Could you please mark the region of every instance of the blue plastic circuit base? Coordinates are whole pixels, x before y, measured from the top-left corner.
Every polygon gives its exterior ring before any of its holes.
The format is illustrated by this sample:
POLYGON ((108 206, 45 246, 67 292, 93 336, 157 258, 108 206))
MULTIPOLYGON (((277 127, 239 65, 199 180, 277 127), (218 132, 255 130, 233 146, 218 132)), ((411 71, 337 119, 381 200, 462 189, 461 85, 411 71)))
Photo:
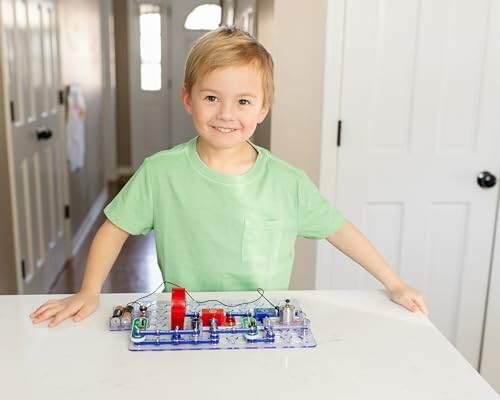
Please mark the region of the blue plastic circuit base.
MULTIPOLYGON (((310 327, 310 322, 295 299, 291 299, 286 302, 291 305, 294 311, 293 315, 285 320, 282 316, 274 315, 269 310, 269 304, 263 300, 256 301, 250 305, 235 307, 224 307, 225 319, 224 324, 218 324, 215 320, 211 320, 210 326, 202 326, 200 317, 203 309, 210 309, 221 308, 220 304, 214 301, 200 304, 189 300, 186 305, 186 317, 182 328, 171 329, 170 316, 170 301, 151 301, 141 303, 147 306, 147 313, 141 315, 134 308, 132 325, 127 327, 112 326, 110 318, 109 330, 128 330, 130 338, 129 350, 136 351, 212 350, 229 349, 288 348, 301 348, 316 347, 316 342, 310 327)), ((246 302, 232 299, 221 302, 237 304, 246 302)), ((273 304, 280 304, 280 300, 272 299, 273 304)))

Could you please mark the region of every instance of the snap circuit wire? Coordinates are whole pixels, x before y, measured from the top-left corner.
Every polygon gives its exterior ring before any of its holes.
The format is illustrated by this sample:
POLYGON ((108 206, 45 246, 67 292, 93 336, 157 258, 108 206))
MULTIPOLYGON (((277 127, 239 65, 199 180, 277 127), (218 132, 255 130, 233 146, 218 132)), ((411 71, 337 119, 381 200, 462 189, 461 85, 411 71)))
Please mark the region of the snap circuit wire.
MULTIPOLYGON (((186 294, 195 302, 198 304, 202 304, 211 302, 215 302, 226 307, 231 308, 247 305, 254 303, 258 301, 263 297, 272 307, 276 308, 277 306, 272 303, 264 294, 264 289, 260 288, 255 289, 259 294, 258 298, 254 300, 233 305, 224 303, 216 299, 212 299, 201 301, 196 300, 186 289, 186 294)), ((181 286, 172 282, 168 281, 163 281, 154 291, 133 301, 128 303, 127 305, 131 305, 135 304, 142 305, 140 301, 152 295, 158 291, 161 287, 167 284, 176 287, 180 288, 181 286)))

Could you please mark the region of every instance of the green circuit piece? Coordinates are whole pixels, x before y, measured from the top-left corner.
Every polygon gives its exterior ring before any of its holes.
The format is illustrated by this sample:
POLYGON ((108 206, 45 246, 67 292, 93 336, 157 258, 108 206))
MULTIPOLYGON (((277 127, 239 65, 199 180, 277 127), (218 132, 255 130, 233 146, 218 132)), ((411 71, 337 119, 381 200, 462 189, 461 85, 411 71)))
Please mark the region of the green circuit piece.
POLYGON ((149 325, 149 321, 147 317, 138 317, 134 319, 132 326, 131 333, 131 337, 134 338, 141 338, 144 336, 138 332, 142 331, 140 330, 145 330, 147 329, 149 325))
MULTIPOLYGON (((253 317, 245 317, 241 319, 242 327, 243 328, 247 329, 250 328, 256 328, 257 326, 257 320, 253 317)), ((253 332, 251 332, 248 334, 255 335, 257 334, 257 329, 255 329, 255 333, 253 332)))

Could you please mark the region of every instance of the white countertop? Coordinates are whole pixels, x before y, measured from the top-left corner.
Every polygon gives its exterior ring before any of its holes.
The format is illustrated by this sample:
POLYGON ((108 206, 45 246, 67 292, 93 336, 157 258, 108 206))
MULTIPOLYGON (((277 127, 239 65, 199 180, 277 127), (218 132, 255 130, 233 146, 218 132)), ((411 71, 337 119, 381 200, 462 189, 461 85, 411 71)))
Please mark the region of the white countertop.
MULTIPOLYGON (((495 392, 425 317, 413 314, 392 303, 382 291, 291 291, 283 292, 283 298, 296 298, 311 321, 311 328, 318 344, 317 348, 201 351, 158 351, 132 352, 128 350, 128 333, 108 331, 108 319, 114 304, 123 304, 138 298, 141 294, 106 294, 101 296, 101 305, 96 313, 78 325, 68 320, 52 330, 43 326, 33 326, 28 316, 41 302, 62 296, 46 295, 0 296, 0 347, 1 361, 0 367, 1 399, 33 399, 94 399, 209 399, 214 398, 253 399, 368 399, 372 400, 449 399, 500 399, 495 392)), ((196 292, 195 298, 257 298, 256 293, 228 293, 203 295, 196 292)), ((280 297, 280 292, 269 292, 265 296, 280 297)), ((170 299, 168 294, 162 294, 160 298, 170 299)))

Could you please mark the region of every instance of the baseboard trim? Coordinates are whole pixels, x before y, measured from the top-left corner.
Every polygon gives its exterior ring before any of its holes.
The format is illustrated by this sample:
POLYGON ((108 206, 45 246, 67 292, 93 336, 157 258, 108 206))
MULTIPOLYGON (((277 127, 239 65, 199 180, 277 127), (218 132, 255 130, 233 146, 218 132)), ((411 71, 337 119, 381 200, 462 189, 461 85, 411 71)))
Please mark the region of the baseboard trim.
POLYGON ((108 191, 106 186, 101 192, 98 197, 95 201, 75 235, 72 240, 72 256, 74 257, 77 253, 84 241, 87 237, 93 225, 98 217, 106 202, 108 197, 108 191))

